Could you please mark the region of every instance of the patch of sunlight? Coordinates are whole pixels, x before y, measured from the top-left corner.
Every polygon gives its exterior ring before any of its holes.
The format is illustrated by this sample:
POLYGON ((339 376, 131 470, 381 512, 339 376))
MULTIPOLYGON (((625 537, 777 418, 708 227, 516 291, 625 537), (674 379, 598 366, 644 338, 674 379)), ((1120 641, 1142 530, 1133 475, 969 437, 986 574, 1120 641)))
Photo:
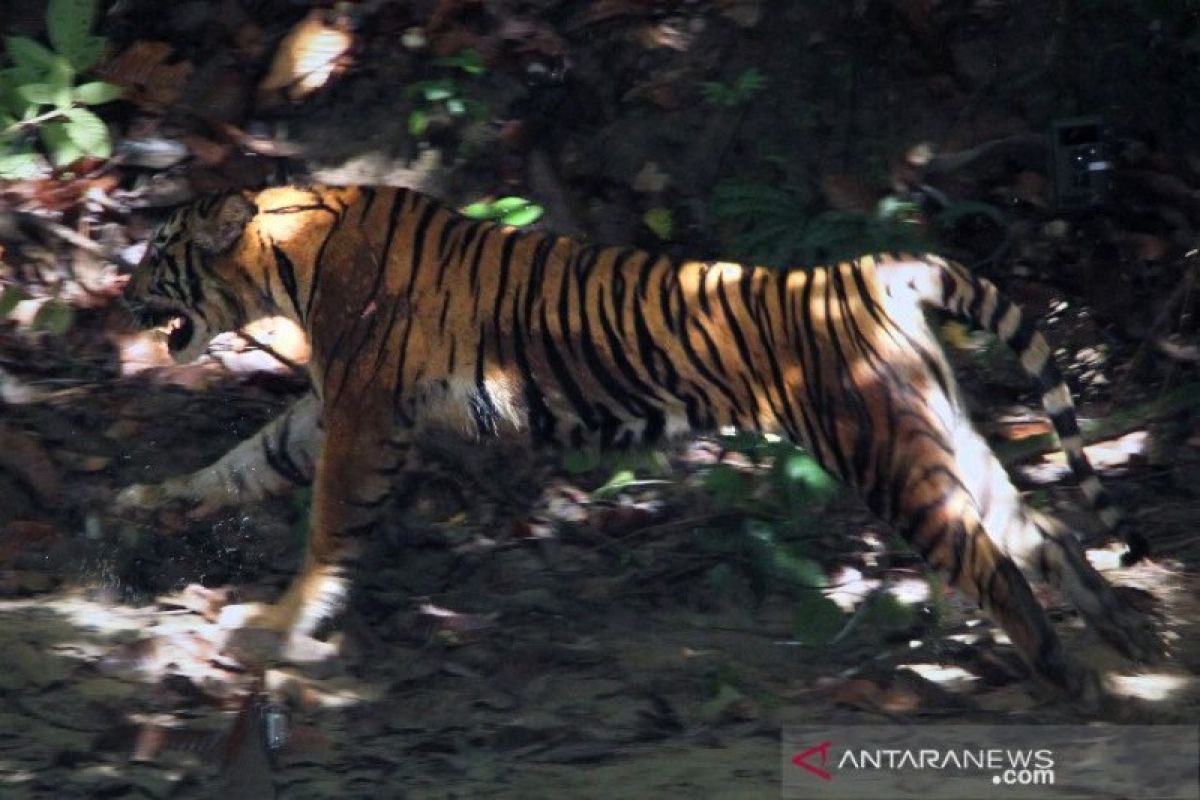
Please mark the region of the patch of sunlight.
POLYGON ((954 634, 944 637, 948 640, 957 642, 971 646, 978 644, 982 637, 981 633, 967 633, 965 634, 954 634))
POLYGON ((321 679, 310 678, 284 667, 265 670, 263 677, 263 688, 271 695, 277 697, 287 697, 295 699, 300 707, 329 709, 344 708, 365 703, 376 703, 387 699, 386 686, 369 684, 351 676, 338 676, 321 679))
MULTIPOLYGON (((1149 441, 1148 431, 1135 431, 1115 439, 1098 442, 1084 447, 1085 453, 1094 467, 1098 469, 1112 468, 1125 465, 1132 459, 1145 454, 1149 441)), ((1046 455, 1044 460, 1056 464, 1066 464, 1065 456, 1060 450, 1046 455)))
POLYGON ((145 627, 144 611, 125 606, 107 606, 87 599, 80 595, 74 594, 48 598, 42 597, 35 600, 25 600, 5 601, 0 604, 0 612, 36 610, 60 615, 68 620, 75 626, 85 630, 108 634, 139 630, 145 627))
POLYGON ((37 773, 24 769, 18 770, 5 761, 0 761, 0 784, 18 784, 27 783, 37 778, 37 773))
POLYGON ((961 690, 978 681, 978 677, 960 667, 956 666, 932 663, 897 664, 897 669, 904 670, 909 670, 926 680, 948 689, 961 690))
POLYGON ((1193 678, 1189 678, 1181 675, 1160 673, 1158 674, 1123 675, 1111 675, 1108 679, 1117 693, 1125 696, 1147 701, 1164 701, 1181 694, 1197 681, 1193 678))
MULTIPOLYGON (((844 612, 850 613, 863 603, 872 593, 881 587, 882 583, 879 579, 867 578, 857 569, 850 567, 845 567, 835 573, 832 579, 832 586, 825 591, 826 596, 844 612)), ((902 604, 910 606, 928 601, 932 597, 928 581, 921 578, 904 578, 887 583, 882 589, 902 604)))
POLYGON ((929 581, 922 578, 904 578, 891 583, 888 588, 888 592, 901 602, 905 604, 910 605, 926 602, 931 599, 931 590, 929 581))
POLYGON ((1116 570, 1122 567, 1121 559, 1129 547, 1122 542, 1114 542, 1103 548, 1090 548, 1086 550, 1085 555, 1090 564, 1098 571, 1103 572, 1116 570))
POLYGON ((851 567, 844 567, 836 572, 832 577, 832 586, 825 591, 826 596, 844 612, 849 613, 855 610, 881 583, 879 579, 866 579, 860 571, 851 567))
MULTIPOLYGON (((187 611, 165 611, 153 605, 143 606, 109 605, 88 599, 81 593, 0 602, 0 616, 26 617, 23 624, 36 626, 35 618, 56 617, 79 633, 49 645, 57 656, 89 663, 110 662, 105 671, 128 678, 158 683, 166 674, 183 675, 198 685, 230 682, 235 676, 213 656, 221 650, 228 632, 187 611)), ((384 699, 386 686, 370 684, 348 675, 317 681, 283 668, 265 670, 264 687, 271 693, 297 698, 303 707, 340 708, 384 699)), ((0 775, 10 783, 16 778, 0 775)))

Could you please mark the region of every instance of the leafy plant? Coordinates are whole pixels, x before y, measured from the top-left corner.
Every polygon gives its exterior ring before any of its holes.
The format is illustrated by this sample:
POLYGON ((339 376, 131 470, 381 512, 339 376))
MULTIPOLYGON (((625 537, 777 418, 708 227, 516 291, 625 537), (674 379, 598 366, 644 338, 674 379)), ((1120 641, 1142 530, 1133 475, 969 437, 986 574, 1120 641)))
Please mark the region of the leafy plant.
POLYGON ((472 203, 461 209, 462 214, 472 219, 496 221, 506 225, 520 227, 531 224, 540 218, 544 212, 543 207, 527 199, 515 196, 506 196, 493 201, 481 201, 472 203))
POLYGON ((808 192, 793 186, 776 187, 765 184, 731 181, 718 185, 713 196, 713 208, 717 218, 730 230, 729 241, 734 255, 759 263, 791 266, 828 262, 872 252, 895 250, 926 250, 931 246, 918 227, 912 224, 914 205, 886 197, 873 213, 833 210, 814 213, 814 204, 808 192))
MULTIPOLYGON (((44 331, 54 335, 63 335, 71 329, 75 320, 75 309, 70 305, 54 296, 42 301, 28 324, 29 329, 36 331, 44 331)), ((0 321, 8 318, 22 301, 33 299, 31 295, 18 284, 0 285, 0 321)))
POLYGON ((746 105, 767 86, 767 78, 754 66, 743 71, 730 84, 714 81, 700 82, 700 88, 705 100, 710 104, 722 108, 734 108, 746 105))
POLYGON ((34 176, 42 172, 44 161, 37 148, 38 139, 54 167, 64 167, 85 156, 105 158, 111 154, 111 140, 105 123, 87 107, 109 102, 120 97, 121 88, 102 81, 77 83, 78 76, 96 65, 106 43, 105 39, 92 34, 97 12, 96 0, 50 0, 47 6, 46 25, 50 48, 33 39, 22 36, 5 36, 5 51, 12 65, 0 71, 0 178, 17 179, 34 176))
MULTIPOLYGON (((408 117, 408 131, 415 137, 421 137, 427 132, 431 123, 439 117, 450 119, 467 117, 480 118, 486 114, 486 107, 478 101, 464 95, 464 88, 454 73, 445 77, 423 80, 409 85, 403 94, 416 104, 408 117)), ((485 70, 481 55, 471 48, 457 55, 435 59, 433 65, 474 77, 481 75, 485 70)))

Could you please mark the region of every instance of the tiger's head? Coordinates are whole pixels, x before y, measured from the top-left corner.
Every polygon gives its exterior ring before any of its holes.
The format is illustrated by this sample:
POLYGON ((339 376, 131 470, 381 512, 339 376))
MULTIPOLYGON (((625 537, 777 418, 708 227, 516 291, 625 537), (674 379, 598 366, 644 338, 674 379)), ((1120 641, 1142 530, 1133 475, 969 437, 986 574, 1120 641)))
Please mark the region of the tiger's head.
POLYGON ((248 193, 226 192, 198 200, 176 210, 156 231, 125 289, 124 298, 138 324, 146 328, 166 328, 168 351, 177 363, 188 363, 203 354, 214 335, 240 327, 252 319, 253 298, 243 296, 246 289, 253 285, 238 258, 243 231, 258 212, 248 193))

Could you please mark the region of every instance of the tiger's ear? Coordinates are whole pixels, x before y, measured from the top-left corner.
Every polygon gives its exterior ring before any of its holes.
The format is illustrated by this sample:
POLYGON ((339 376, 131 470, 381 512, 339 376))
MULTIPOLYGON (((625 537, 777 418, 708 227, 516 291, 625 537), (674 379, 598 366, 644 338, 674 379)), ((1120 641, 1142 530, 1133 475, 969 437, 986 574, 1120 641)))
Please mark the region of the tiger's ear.
POLYGON ((257 207, 245 196, 238 191, 221 199, 216 207, 209 212, 202 224, 197 226, 195 233, 195 241, 204 249, 215 254, 223 253, 231 247, 241 235, 245 227, 258 212, 257 207))

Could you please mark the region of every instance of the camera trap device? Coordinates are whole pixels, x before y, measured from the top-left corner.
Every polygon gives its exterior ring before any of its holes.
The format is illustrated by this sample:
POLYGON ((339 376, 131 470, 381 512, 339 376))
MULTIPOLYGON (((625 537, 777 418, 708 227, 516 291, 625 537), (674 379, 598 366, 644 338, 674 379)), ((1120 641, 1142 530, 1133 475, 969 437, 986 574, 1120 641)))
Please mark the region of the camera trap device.
POLYGON ((1052 172, 1054 179, 1056 208, 1061 212, 1091 208, 1101 204, 1106 200, 1112 188, 1112 162, 1104 124, 1100 117, 1080 117, 1057 120, 1052 124, 1051 133, 1052 172))

